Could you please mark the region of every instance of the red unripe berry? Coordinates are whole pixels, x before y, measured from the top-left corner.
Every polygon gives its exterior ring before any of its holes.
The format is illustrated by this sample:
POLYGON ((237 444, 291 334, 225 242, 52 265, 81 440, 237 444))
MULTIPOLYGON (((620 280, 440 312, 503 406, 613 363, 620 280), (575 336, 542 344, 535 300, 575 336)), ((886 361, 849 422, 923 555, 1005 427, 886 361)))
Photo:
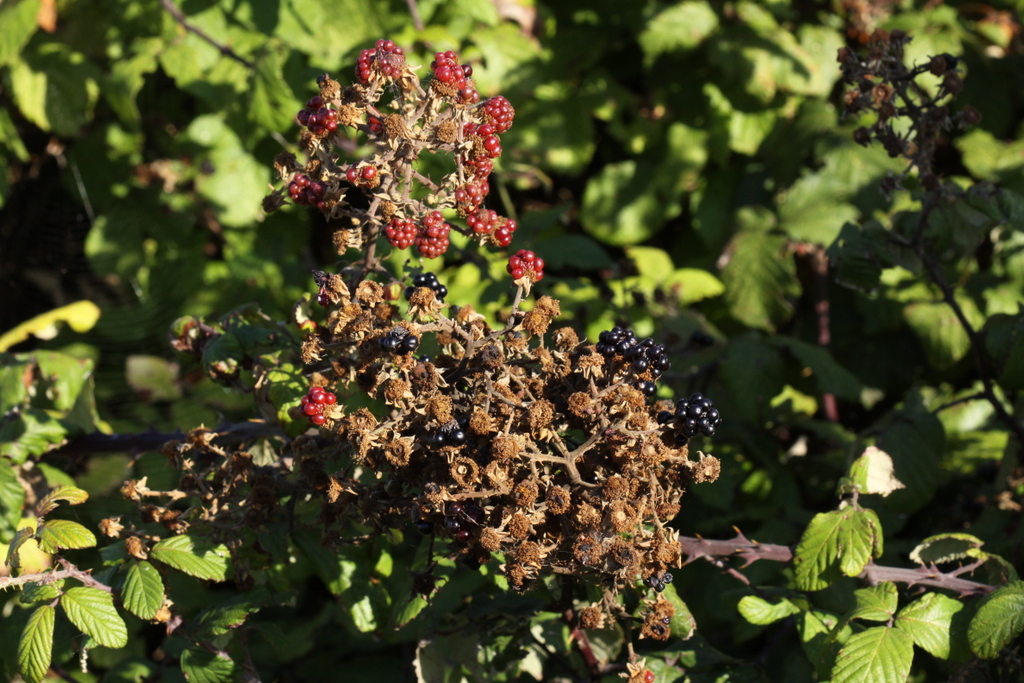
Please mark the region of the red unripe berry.
POLYGON ((361 174, 363 179, 367 180, 371 180, 375 177, 377 173, 377 169, 372 166, 366 166, 361 169, 361 174))
POLYGON ((302 409, 304 414, 308 416, 313 416, 321 413, 321 407, 314 403, 310 402, 305 404, 302 409))
POLYGON ((323 106, 324 101, 321 96, 317 95, 318 96, 314 96, 307 101, 306 106, 309 108, 317 109, 323 106))
POLYGON ((477 132, 480 136, 486 137, 492 135, 494 131, 493 125, 488 124, 483 124, 478 127, 477 132))
POLYGON ((334 405, 337 401, 336 395, 329 392, 325 392, 323 399, 321 402, 325 405, 334 405))
POLYGON ((358 178, 358 171, 355 167, 351 167, 346 170, 346 178, 350 184, 355 184, 358 178))
POLYGON ((322 426, 326 421, 326 417, 321 414, 317 414, 310 417, 310 422, 317 426, 322 426))
POLYGON ((470 78, 473 73, 473 66, 467 64, 462 65, 462 70, 465 78, 470 78))
POLYGON ((329 120, 325 125, 326 130, 330 132, 334 132, 338 129, 338 124, 336 120, 329 120))
POLYGON ((489 135, 484 139, 483 144, 484 148, 489 152, 490 152, 500 147, 500 138, 495 135, 489 135))
POLYGON ((649 670, 644 670, 644 683, 653 683, 655 680, 655 674, 649 670))
POLYGON ((452 74, 451 69, 448 65, 438 66, 434 73, 434 75, 437 80, 447 83, 452 79, 452 74))

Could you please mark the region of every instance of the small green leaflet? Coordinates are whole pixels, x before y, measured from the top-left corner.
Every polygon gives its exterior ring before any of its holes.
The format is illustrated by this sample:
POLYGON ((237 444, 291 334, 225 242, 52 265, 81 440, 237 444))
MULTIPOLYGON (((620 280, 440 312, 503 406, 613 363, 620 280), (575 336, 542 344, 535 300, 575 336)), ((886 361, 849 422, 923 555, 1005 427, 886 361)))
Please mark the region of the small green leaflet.
POLYGON ((675 610, 671 619, 670 626, 672 636, 683 640, 687 640, 693 635, 696 630, 696 621, 685 602, 679 596, 676 588, 674 584, 668 584, 661 595, 670 602, 675 610))
POLYGON ((94 547, 97 543, 96 538, 92 532, 82 525, 76 522, 68 520, 48 520, 39 527, 37 534, 40 550, 52 554, 61 549, 76 549, 94 547))
POLYGON ((143 619, 151 619, 163 605, 164 599, 164 586, 159 572, 151 563, 144 561, 130 563, 121 596, 125 609, 143 619))
POLYGON ((47 601, 51 601, 60 596, 64 583, 63 579, 52 583, 29 583, 24 586, 21 597, 22 602, 28 604, 35 602, 47 601))
POLYGON ((967 533, 951 532, 931 536, 923 540, 910 554, 910 559, 915 562, 926 565, 931 564, 938 564, 966 558, 972 550, 980 549, 984 542, 980 539, 967 533))
POLYGON ((947 659, 950 655, 950 630, 953 617, 965 607, 962 603, 939 593, 928 593, 903 608, 897 616, 895 624, 899 629, 911 635, 916 645, 938 658, 947 659))
POLYGON ((40 683, 49 669, 52 653, 55 616, 55 607, 44 605, 37 608, 30 616, 18 644, 17 658, 19 671, 27 683, 40 683))
POLYGON ((877 626, 865 630, 850 637, 839 652, 832 670, 831 683, 906 683, 913 659, 913 640, 910 635, 897 629, 884 626, 877 626))
POLYGON ((997 657, 1002 649, 1024 631, 1024 581, 1016 581, 994 591, 982 601, 968 628, 968 640, 974 653, 983 658, 989 659, 997 657))
POLYGON ((848 507, 843 509, 815 515, 803 536, 795 552, 796 578, 797 587, 802 590, 819 590, 827 587, 843 576, 857 576, 872 558, 880 556, 882 552, 881 526, 876 514, 871 510, 848 507))
POLYGON ((802 610, 785 597, 774 603, 755 595, 743 596, 739 602, 738 607, 740 613, 749 623, 757 625, 767 625, 783 619, 788 616, 798 613, 802 610))
POLYGON ((896 612, 898 601, 898 596, 895 584, 888 582, 884 582, 878 585, 868 588, 856 590, 854 594, 856 606, 850 614, 849 619, 862 619, 871 621, 888 622, 896 612))
POLYGON ((5 561, 5 565, 13 569, 20 569, 20 560, 19 551, 21 546, 30 538, 34 535, 35 531, 34 527, 24 527, 17 531, 11 541, 5 561))
POLYGON ((235 663, 225 654, 189 647, 182 653, 180 661, 183 673, 190 683, 227 683, 235 680, 239 672, 235 663))
POLYGON ((195 637, 199 640, 206 640, 226 633, 242 625, 250 614, 257 612, 270 597, 264 588, 260 587, 228 600, 220 605, 203 611, 196 620, 194 628, 195 637))
POLYGON ((906 487, 894 476, 894 464, 890 455, 874 446, 869 446, 851 466, 850 471, 850 477, 859 491, 865 494, 881 494, 884 498, 894 491, 906 487))
POLYGON ((223 581, 227 578, 229 552, 224 545, 211 546, 194 541, 189 535, 180 535, 163 540, 156 544, 149 553, 151 557, 196 578, 218 581, 223 581))
POLYGON ((36 517, 42 517, 57 507, 58 501, 65 501, 72 505, 77 505, 85 502, 88 498, 88 493, 82 489, 72 486, 58 486, 38 502, 36 508, 36 517))
POLYGON ((75 587, 66 591, 61 599, 61 604, 70 621, 83 632, 92 637, 96 642, 105 647, 120 648, 127 644, 127 627, 114 607, 112 594, 96 588, 88 587, 75 587))

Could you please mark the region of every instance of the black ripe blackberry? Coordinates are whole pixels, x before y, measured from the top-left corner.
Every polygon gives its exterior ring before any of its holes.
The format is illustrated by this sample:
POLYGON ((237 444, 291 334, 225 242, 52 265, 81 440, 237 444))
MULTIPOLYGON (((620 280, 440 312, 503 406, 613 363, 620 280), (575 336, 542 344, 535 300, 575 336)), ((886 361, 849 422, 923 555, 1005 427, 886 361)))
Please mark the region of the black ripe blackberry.
POLYGON ((461 417, 456 420, 452 420, 441 427, 439 431, 427 435, 425 442, 428 446, 436 448, 444 446, 451 446, 456 447, 464 445, 467 439, 465 430, 467 422, 466 418, 461 417))
POLYGON ((410 297, 415 288, 421 287, 425 287, 433 290, 437 301, 443 303, 448 293, 447 287, 441 284, 434 273, 430 272, 423 273, 414 275, 412 279, 412 286, 406 288, 405 292, 406 300, 410 297))
POLYGON ((675 427, 682 436, 687 440, 696 436, 698 432, 707 437, 712 437, 721 421, 721 417, 718 410, 714 408, 712 401, 699 393, 695 393, 691 397, 677 400, 675 415, 675 427))
MULTIPOLYGON (((652 378, 656 379, 669 369, 670 365, 664 345, 660 344, 655 344, 652 338, 637 339, 633 331, 625 327, 617 326, 611 330, 603 331, 599 336, 599 340, 596 346, 596 350, 607 358, 617 355, 621 355, 630 368, 637 374, 649 371, 652 378)), ((653 389, 650 394, 638 384, 639 389, 649 396, 653 395, 653 389)))
POLYGON ((666 572, 660 575, 652 575, 644 580, 644 584, 654 589, 659 593, 663 592, 666 586, 672 582, 673 578, 671 573, 666 572))
POLYGON ((419 338, 412 334, 404 327, 395 327, 384 335, 379 342, 382 349, 388 352, 394 353, 398 355, 406 355, 416 350, 419 345, 419 338))

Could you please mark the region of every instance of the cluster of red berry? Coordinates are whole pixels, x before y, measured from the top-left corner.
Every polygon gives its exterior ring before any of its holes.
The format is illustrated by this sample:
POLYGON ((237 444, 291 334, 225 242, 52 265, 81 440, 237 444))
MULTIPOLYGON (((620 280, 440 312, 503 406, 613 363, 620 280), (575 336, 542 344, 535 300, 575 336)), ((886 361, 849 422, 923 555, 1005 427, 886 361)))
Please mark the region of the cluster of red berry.
POLYGON ((465 104, 474 104, 480 101, 480 95, 469 79, 472 75, 473 70, 471 65, 460 65, 457 53, 453 51, 435 53, 435 60, 430 64, 435 80, 457 91, 458 98, 465 104))
POLYGON ((337 130, 338 126, 337 111, 327 108, 322 97, 318 95, 309 99, 304 108, 298 112, 296 118, 299 124, 318 136, 322 136, 337 130))
POLYGON ((510 257, 506 269, 515 281, 526 276, 532 282, 538 282, 543 279, 544 260, 536 256, 534 252, 525 250, 519 250, 516 254, 510 257))
POLYGON ((515 111, 510 102, 504 97, 499 95, 488 99, 483 106, 486 120, 493 126, 493 132, 500 134, 506 132, 511 126, 515 115, 515 111))
POLYGON ((363 50, 360 54, 355 69, 355 77, 363 84, 368 84, 375 70, 385 78, 397 79, 401 74, 405 61, 403 49, 390 40, 380 39, 375 43, 375 48, 363 50))
POLYGON ((305 174, 297 174, 288 186, 288 193, 292 200, 297 204, 305 204, 317 206, 319 208, 324 208, 324 203, 322 199, 324 191, 324 187, 322 183, 315 181, 311 181, 305 174))
POLYGON ((346 178, 350 184, 371 187, 375 187, 378 183, 377 175, 378 173, 376 167, 369 165, 362 165, 354 164, 346 170, 346 178))
POLYGON ((385 228, 385 234, 390 244, 397 249, 405 249, 415 244, 418 250, 423 257, 430 259, 440 256, 446 252, 450 243, 449 237, 451 226, 445 222, 440 211, 431 211, 424 216, 418 224, 411 220, 394 217, 385 228))
POLYGON ((319 387, 312 387, 302 399, 301 408, 302 412, 307 416, 311 423, 317 426, 321 426, 326 422, 326 418, 322 413, 325 406, 334 405, 337 401, 336 395, 319 387))
POLYGON ((518 227, 516 221, 499 216, 494 210, 480 208, 466 217, 467 224, 476 234, 489 235, 495 244, 501 247, 506 247, 512 242, 512 235, 518 227))

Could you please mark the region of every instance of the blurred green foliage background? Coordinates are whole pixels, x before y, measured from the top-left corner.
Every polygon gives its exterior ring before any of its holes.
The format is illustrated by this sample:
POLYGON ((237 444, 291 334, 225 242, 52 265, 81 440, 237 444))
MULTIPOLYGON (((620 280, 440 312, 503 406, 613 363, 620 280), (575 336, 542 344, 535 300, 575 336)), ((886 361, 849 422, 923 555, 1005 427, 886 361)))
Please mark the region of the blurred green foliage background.
MULTIPOLYGON (((488 203, 521 223, 512 248, 532 248, 546 259, 548 274, 538 291, 559 297, 568 319, 591 336, 618 323, 669 344, 674 369, 660 384, 663 398, 700 390, 713 397, 726 419, 713 444, 723 463, 723 479, 688 496, 679 524, 684 532, 723 536, 734 524, 758 540, 793 543, 814 510, 831 507, 835 481, 866 438, 885 443, 907 488, 880 504, 893 561, 932 529, 969 529, 1020 567, 1022 532, 993 498, 1016 466, 1016 449, 984 400, 967 400, 939 413, 934 409, 978 392, 968 339, 934 289, 910 268, 877 263, 877 273, 840 282, 822 267, 825 248, 842 248, 844 230, 873 221, 887 229, 917 201, 909 190, 883 196, 877 183, 905 162, 851 140, 858 121, 843 116, 836 53, 843 46, 861 47, 874 28, 902 28, 912 36, 908 60, 946 52, 958 58, 966 88, 952 107, 975 106, 984 120, 970 131, 948 131, 937 156, 940 173, 967 187, 985 180, 1024 193, 1024 61, 1019 0, 982 3, 873 0, 684 1, 468 0, 160 0, 3 0, 0 17, 0 331, 77 300, 97 303, 101 316, 89 331, 47 328, 9 351, 60 350, 93 362, 99 416, 115 431, 171 430, 247 418, 252 402, 213 383, 201 368, 171 354, 166 329, 179 315, 221 315, 252 301, 274 319, 286 319, 298 299, 316 294, 310 270, 339 263, 322 218, 301 206, 264 216, 259 205, 272 180, 272 157, 298 140, 294 117, 324 71, 347 84, 358 52, 382 37, 393 39, 426 74, 434 51, 454 49, 471 65, 482 96, 503 94, 517 109, 488 203), (823 339, 821 302, 827 302, 829 335, 823 339)), ((983 224, 979 243, 947 255, 963 304, 979 327, 1010 324, 1010 356, 1019 348, 1014 325, 1024 298, 1024 226, 1020 215, 983 224)), ((740 656, 760 651, 759 630, 735 616, 734 584, 706 566, 686 570, 706 589, 685 595, 706 638, 740 656)), ((443 261, 426 263, 450 289, 449 301, 495 314, 512 299, 499 254, 452 250, 443 261)), ((1008 404, 1018 407, 1024 367, 1007 364, 998 376, 1008 404)), ((84 469, 99 491, 112 489, 119 474, 100 459, 84 469)), ((770 580, 778 567, 753 567, 756 580, 770 580)), ((775 650, 765 656, 777 673, 788 669, 775 650)), ((956 233, 955 220, 935 228, 956 233)))

